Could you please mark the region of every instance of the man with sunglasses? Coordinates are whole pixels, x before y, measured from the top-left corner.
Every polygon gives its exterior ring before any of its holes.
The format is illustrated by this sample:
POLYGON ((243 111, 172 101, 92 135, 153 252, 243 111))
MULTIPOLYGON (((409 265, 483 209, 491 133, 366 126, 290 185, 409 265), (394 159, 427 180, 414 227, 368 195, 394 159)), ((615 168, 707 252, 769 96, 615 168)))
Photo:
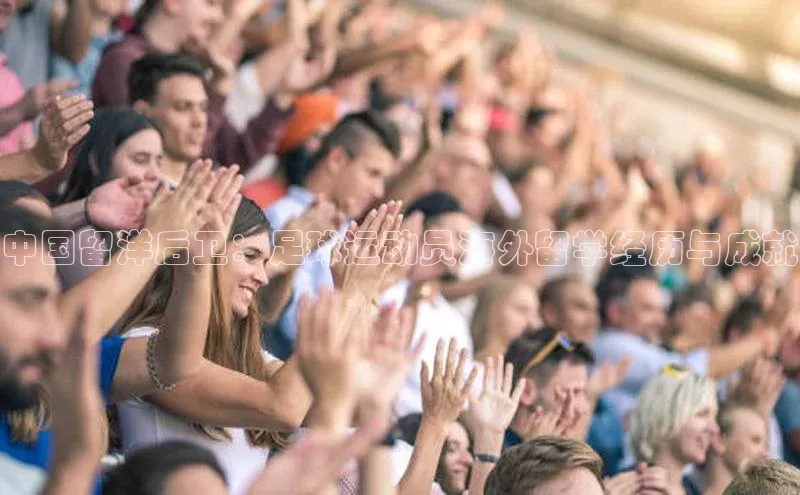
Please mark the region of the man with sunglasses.
POLYGON ((595 361, 590 349, 584 343, 572 341, 562 333, 549 329, 542 330, 527 332, 513 342, 506 353, 506 362, 513 364, 515 372, 514 380, 525 378, 525 384, 519 407, 509 429, 506 434, 504 449, 511 447, 531 439, 534 434, 531 427, 537 427, 539 417, 550 415, 561 415, 556 433, 578 440, 584 440, 585 431, 577 426, 589 412, 589 401, 587 391, 589 368, 595 361))

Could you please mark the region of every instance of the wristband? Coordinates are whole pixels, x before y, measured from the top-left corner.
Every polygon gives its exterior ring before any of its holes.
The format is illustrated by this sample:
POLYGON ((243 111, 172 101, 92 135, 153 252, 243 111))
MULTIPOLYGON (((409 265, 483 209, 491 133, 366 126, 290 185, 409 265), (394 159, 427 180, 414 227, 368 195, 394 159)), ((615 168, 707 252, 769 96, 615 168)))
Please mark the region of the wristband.
POLYGON ((477 453, 474 457, 476 461, 484 463, 488 463, 493 464, 498 462, 499 457, 494 455, 489 454, 477 453))

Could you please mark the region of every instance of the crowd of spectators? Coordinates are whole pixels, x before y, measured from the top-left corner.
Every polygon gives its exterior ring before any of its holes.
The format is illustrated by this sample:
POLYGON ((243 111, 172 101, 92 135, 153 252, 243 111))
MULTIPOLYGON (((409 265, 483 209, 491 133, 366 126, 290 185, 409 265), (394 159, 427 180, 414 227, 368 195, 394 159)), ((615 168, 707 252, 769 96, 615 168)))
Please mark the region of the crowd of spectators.
POLYGON ((495 36, 506 15, 501 4, 489 3, 466 19, 441 19, 400 2, 378 0, 0 0, 0 430, 0 493, 64 495, 281 494, 502 494, 719 495, 800 493, 800 282, 797 236, 789 230, 755 233, 742 219, 750 184, 736 183, 721 148, 704 144, 674 177, 647 155, 623 152, 591 86, 556 81, 557 54, 528 28, 509 41, 495 36))

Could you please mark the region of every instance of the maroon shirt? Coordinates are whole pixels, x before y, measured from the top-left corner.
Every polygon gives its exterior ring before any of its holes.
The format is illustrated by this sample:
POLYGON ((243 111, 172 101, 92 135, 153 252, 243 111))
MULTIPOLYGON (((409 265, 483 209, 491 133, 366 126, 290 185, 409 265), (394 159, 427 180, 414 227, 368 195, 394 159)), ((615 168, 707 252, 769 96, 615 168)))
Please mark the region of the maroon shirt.
MULTIPOLYGON (((224 165, 239 164, 243 171, 256 164, 262 157, 274 153, 286 123, 292 112, 280 110, 275 104, 274 100, 270 99, 259 114, 249 121, 246 129, 241 133, 231 124, 224 111, 226 97, 209 90, 208 129, 203 155, 211 158, 224 165)), ((148 43, 142 35, 129 34, 122 40, 109 46, 104 53, 94 79, 92 97, 96 108, 115 106, 129 106, 128 75, 134 62, 146 54, 158 53, 157 49, 148 43)))

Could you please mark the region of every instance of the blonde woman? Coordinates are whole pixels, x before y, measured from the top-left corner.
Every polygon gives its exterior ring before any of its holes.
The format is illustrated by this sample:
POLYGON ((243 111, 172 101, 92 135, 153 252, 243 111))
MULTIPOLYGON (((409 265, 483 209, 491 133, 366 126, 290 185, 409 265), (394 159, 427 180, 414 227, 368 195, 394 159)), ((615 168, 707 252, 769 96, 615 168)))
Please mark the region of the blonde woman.
POLYGON ((476 308, 471 324, 471 333, 475 351, 476 361, 485 362, 486 358, 505 354, 508 346, 528 328, 534 328, 539 324, 538 311, 539 307, 537 295, 531 285, 517 277, 503 275, 493 279, 480 291, 476 308))
POLYGON ((687 368, 676 365, 667 365, 662 372, 649 380, 645 385, 632 412, 631 443, 637 462, 662 468, 666 473, 667 493, 671 495, 692 495, 696 492, 684 477, 684 471, 687 465, 704 463, 713 437, 720 432, 716 420, 718 405, 715 386, 712 380, 692 374, 687 368))

